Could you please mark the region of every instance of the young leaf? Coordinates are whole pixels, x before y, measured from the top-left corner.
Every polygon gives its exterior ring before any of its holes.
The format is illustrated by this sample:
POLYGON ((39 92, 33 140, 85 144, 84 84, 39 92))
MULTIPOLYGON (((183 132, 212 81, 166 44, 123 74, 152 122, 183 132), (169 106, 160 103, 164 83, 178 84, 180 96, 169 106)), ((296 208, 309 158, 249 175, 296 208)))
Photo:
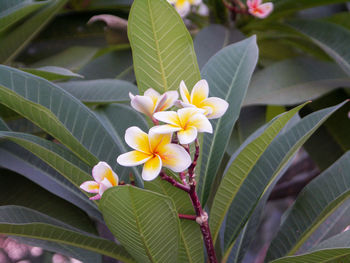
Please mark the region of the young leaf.
POLYGON ((213 126, 213 135, 203 134, 203 144, 201 152, 202 157, 201 164, 201 170, 197 189, 203 206, 205 205, 209 194, 210 188, 218 170, 221 161, 224 155, 226 147, 229 141, 229 134, 231 134, 234 125, 239 115, 240 109, 246 93, 250 79, 256 65, 258 57, 258 50, 255 35, 245 40, 226 47, 213 56, 204 67, 202 71, 203 78, 209 82, 210 96, 219 97, 226 100, 229 104, 227 111, 220 119, 212 122, 213 126))
POLYGON ((168 90, 173 90, 178 89, 181 80, 184 80, 187 86, 192 88, 195 83, 200 79, 200 74, 193 46, 192 38, 182 20, 176 11, 167 1, 161 0, 135 0, 131 9, 128 22, 128 35, 132 49, 133 55, 134 68, 139 89, 141 94, 150 87, 162 93, 168 90))
POLYGON ((179 221, 177 213, 173 203, 171 199, 162 195, 131 186, 119 186, 108 189, 103 195, 100 203, 100 207, 107 225, 110 230, 131 255, 139 262, 177 262, 180 237, 179 221))

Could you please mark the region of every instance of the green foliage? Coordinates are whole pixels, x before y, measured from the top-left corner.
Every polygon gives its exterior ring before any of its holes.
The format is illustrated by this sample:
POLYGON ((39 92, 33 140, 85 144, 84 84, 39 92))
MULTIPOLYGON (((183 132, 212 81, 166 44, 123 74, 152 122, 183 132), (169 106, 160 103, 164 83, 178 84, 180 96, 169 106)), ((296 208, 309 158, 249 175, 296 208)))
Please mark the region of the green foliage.
POLYGON ((150 87, 162 93, 168 90, 173 90, 178 89, 181 80, 184 80, 187 86, 191 88, 200 79, 200 75, 191 37, 180 17, 167 1, 159 0, 135 0, 130 12, 128 24, 128 34, 133 53, 134 67, 139 90, 141 94, 150 87))
POLYGON ((165 196, 152 192, 129 186, 119 186, 121 187, 112 188, 106 191, 101 199, 100 207, 107 225, 112 232, 131 255, 139 262, 177 262, 180 237, 179 221, 173 201, 165 196))

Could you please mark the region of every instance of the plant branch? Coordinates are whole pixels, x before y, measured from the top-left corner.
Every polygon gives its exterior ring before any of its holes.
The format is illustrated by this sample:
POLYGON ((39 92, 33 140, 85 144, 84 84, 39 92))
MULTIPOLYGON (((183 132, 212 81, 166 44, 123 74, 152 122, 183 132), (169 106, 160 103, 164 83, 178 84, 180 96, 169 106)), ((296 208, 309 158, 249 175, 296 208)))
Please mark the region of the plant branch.
POLYGON ((178 215, 180 219, 184 219, 196 221, 197 216, 193 215, 179 214, 178 215))
POLYGON ((190 187, 186 185, 184 185, 180 183, 173 178, 167 175, 165 172, 161 171, 159 175, 161 178, 162 179, 170 183, 174 186, 186 192, 189 192, 190 191, 190 187))

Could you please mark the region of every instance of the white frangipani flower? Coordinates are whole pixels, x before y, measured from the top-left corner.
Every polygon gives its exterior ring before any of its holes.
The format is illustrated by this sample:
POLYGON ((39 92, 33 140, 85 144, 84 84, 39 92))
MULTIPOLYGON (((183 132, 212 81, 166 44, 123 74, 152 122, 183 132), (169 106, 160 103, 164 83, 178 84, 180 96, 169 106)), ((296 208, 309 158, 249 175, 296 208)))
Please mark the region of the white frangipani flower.
POLYGON ((166 167, 176 172, 182 172, 190 166, 191 162, 191 157, 183 147, 179 145, 171 143, 171 134, 157 134, 150 131, 148 135, 139 128, 134 126, 127 129, 125 135, 125 141, 134 150, 123 154, 118 157, 117 161, 120 165, 127 166, 135 166, 143 164, 142 178, 147 181, 155 179, 160 173, 162 166, 166 167))
POLYGON ((90 198, 90 200, 95 200, 100 199, 105 190, 106 190, 111 187, 119 185, 118 184, 119 179, 117 175, 112 169, 106 162, 100 162, 92 168, 92 175, 94 179, 94 181, 87 181, 80 185, 80 188, 87 192, 91 193, 95 193, 98 194, 90 198))
POLYGON ((173 5, 181 17, 185 17, 190 11, 191 10, 191 6, 197 6, 201 4, 202 2, 202 0, 168 0, 169 3, 173 5))
POLYGON ((269 2, 265 3, 262 3, 262 0, 247 0, 248 12, 252 15, 254 16, 262 19, 267 17, 273 10, 273 3, 269 2))
POLYGON ((163 125, 155 126, 151 129, 152 132, 162 134, 177 132, 178 139, 181 144, 188 144, 194 141, 197 137, 198 132, 205 132, 212 133, 213 131, 212 126, 208 119, 202 114, 200 110, 192 107, 188 108, 179 109, 177 112, 173 111, 159 112, 154 114, 154 118, 167 124, 163 125))

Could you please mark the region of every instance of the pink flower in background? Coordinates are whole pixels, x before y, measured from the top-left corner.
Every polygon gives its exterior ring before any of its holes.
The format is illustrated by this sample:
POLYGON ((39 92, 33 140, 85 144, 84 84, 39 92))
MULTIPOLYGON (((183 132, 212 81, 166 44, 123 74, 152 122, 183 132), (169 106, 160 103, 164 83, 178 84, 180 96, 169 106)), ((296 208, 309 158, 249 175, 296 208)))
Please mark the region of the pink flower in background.
POLYGON ((273 10, 273 3, 269 2, 265 3, 262 3, 262 0, 247 0, 248 12, 252 15, 254 16, 262 19, 267 17, 273 10))

